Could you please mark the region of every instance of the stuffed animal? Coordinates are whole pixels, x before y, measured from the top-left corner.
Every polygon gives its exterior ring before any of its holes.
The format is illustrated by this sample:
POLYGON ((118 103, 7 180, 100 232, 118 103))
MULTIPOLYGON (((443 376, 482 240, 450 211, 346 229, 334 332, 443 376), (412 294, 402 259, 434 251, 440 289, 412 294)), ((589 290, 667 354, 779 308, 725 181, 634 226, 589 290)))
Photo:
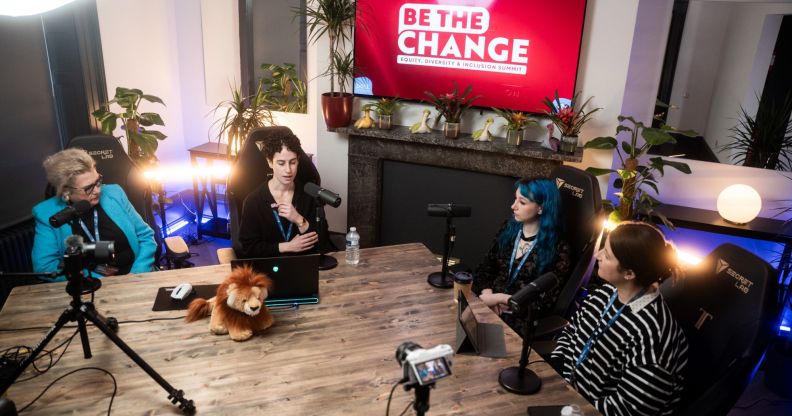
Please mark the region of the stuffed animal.
POLYGON ((274 319, 264 302, 268 295, 268 290, 272 285, 272 280, 265 275, 254 271, 251 267, 246 266, 234 269, 230 275, 219 286, 215 296, 208 300, 202 299, 196 299, 191 302, 185 321, 189 323, 210 316, 209 329, 212 334, 219 335, 229 334, 234 341, 243 341, 249 339, 254 332, 266 330, 274 323, 274 319))

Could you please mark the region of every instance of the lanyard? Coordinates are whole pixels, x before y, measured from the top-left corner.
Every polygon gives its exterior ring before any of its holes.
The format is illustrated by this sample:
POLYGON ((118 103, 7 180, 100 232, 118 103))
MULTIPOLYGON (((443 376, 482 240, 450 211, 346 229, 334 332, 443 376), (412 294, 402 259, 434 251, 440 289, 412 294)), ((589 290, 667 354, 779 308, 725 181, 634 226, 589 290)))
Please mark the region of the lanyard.
POLYGON ((94 235, 93 237, 84 222, 80 218, 80 224, 87 237, 94 243, 100 240, 99 234, 98 217, 98 209, 94 209, 93 215, 94 235))
POLYGON ((533 249, 535 245, 535 241, 530 243, 529 250, 524 253, 516 269, 512 272, 517 251, 521 237, 523 231, 519 231, 514 243, 514 246, 509 265, 508 276, 509 274, 509 283, 507 286, 507 291, 513 285, 520 271, 533 249))
POLYGON ((275 217, 278 226, 281 234, 283 237, 285 242, 291 241, 290 240, 290 238, 292 233, 292 229, 293 223, 289 223, 288 231, 284 231, 284 228, 281 220, 279 214, 278 216, 277 210, 273 209, 273 213, 275 217))
MULTIPOLYGON (((585 361, 589 354, 594 342, 604 333, 610 328, 621 314, 626 306, 642 296, 646 293, 647 289, 644 288, 631 299, 628 303, 621 306, 617 311, 613 317, 609 320, 604 328, 600 324, 588 339, 575 363, 575 368, 579 367, 583 361, 585 361)), ((618 293, 618 291, 614 291, 610 298, 608 303, 600 314, 600 318, 598 322, 600 322, 604 319, 605 315, 614 303, 618 293)))

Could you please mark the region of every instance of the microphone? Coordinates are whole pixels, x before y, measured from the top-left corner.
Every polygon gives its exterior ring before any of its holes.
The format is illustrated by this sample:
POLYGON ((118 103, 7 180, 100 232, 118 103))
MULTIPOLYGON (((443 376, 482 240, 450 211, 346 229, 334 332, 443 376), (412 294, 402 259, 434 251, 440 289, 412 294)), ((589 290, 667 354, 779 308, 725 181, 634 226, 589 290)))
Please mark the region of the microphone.
POLYGON ((49 222, 53 227, 57 228, 63 225, 89 211, 92 207, 89 201, 85 200, 81 200, 63 209, 49 218, 49 222))
POLYGON ((557 285, 557 278, 554 272, 548 272, 526 285, 516 293, 509 298, 508 303, 511 308, 515 313, 520 314, 525 311, 523 310, 532 305, 535 300, 543 293, 552 289, 557 285))
POLYGON ((429 216, 442 217, 471 217, 471 207, 466 205, 456 205, 452 203, 446 204, 428 204, 427 209, 427 213, 429 216))
POLYGON ((320 187, 312 182, 309 182, 304 185, 304 192, 310 196, 318 199, 322 202, 333 207, 337 207, 342 203, 341 197, 337 194, 329 190, 320 187))

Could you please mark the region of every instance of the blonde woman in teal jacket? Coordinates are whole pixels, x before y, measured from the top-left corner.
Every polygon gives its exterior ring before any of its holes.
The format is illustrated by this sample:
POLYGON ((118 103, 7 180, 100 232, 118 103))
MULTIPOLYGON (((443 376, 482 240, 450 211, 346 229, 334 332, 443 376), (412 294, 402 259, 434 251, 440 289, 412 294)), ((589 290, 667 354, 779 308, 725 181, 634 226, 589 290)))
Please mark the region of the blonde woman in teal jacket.
MULTIPOLYGON (((146 224, 130 203, 122 188, 117 185, 102 185, 102 176, 96 171, 94 159, 82 149, 66 149, 47 158, 44 165, 48 180, 56 190, 56 196, 42 202, 32 208, 36 224, 34 244, 32 254, 33 267, 35 272, 52 272, 60 270, 65 247, 64 241, 71 235, 81 235, 86 242, 101 241, 114 241, 116 253, 115 260, 104 268, 114 274, 140 273, 152 271, 156 246, 152 229, 146 224), (76 224, 54 228, 49 223, 50 217, 68 206, 86 199, 91 205, 91 210, 80 216, 76 224)), ((64 276, 60 276, 54 280, 65 280, 64 276)))

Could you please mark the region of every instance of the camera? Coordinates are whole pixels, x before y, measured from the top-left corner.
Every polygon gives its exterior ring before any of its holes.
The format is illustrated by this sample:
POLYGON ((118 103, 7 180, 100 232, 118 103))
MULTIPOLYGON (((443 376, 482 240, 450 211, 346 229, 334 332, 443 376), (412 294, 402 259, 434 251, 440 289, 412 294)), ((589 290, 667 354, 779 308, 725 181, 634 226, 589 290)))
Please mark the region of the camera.
POLYGON ((93 243, 84 243, 83 237, 76 235, 72 235, 66 239, 65 243, 66 247, 65 252, 65 256, 76 257, 82 257, 83 262, 87 264, 98 264, 107 263, 113 260, 115 252, 113 241, 97 241, 93 243))
POLYGON ((471 207, 466 205, 456 205, 452 203, 446 204, 428 204, 427 209, 427 213, 429 216, 440 217, 471 217, 471 207))
POLYGON ((452 360, 454 352, 450 345, 446 344, 441 344, 429 349, 425 349, 413 342, 405 342, 398 347, 395 354, 397 362, 403 367, 405 381, 409 380, 409 384, 413 384, 417 383, 421 386, 432 384, 437 380, 451 375, 452 360))

